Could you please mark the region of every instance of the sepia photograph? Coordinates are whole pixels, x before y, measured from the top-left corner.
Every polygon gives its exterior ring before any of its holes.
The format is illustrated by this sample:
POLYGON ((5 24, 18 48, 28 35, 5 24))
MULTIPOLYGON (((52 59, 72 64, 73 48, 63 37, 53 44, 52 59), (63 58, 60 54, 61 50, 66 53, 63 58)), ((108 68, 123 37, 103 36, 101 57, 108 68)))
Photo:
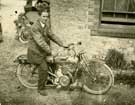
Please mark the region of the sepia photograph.
POLYGON ((135 105, 135 0, 0 0, 0 105, 135 105))

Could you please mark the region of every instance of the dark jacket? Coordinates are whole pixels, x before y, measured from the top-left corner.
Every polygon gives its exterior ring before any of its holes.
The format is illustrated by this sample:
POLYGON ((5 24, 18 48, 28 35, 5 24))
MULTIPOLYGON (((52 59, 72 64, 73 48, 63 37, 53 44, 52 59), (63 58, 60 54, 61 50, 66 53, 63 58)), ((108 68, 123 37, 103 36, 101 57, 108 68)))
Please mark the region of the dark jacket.
POLYGON ((51 55, 50 40, 51 40, 60 46, 63 46, 63 44, 61 40, 56 36, 53 34, 48 24, 46 24, 44 28, 41 25, 40 21, 38 20, 32 25, 31 30, 31 38, 29 42, 28 53, 28 58, 30 61, 30 62, 34 63, 38 62, 39 64, 47 55, 51 55))

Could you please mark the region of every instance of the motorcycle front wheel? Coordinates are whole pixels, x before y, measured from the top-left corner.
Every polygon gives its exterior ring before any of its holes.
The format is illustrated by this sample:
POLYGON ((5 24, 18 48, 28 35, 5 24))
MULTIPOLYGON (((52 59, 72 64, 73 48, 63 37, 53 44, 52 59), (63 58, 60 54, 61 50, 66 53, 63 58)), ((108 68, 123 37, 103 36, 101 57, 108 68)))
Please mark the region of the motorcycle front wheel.
POLYGON ((16 75, 17 73, 17 77, 21 84, 26 87, 32 89, 37 89, 38 77, 38 71, 35 65, 31 64, 19 64, 17 68, 16 75))
POLYGON ((82 65, 83 65, 83 69, 81 82, 83 83, 83 90, 89 93, 97 95, 103 94, 109 91, 112 86, 114 83, 114 76, 112 71, 104 62, 96 60, 90 60, 88 63, 88 60, 84 59, 84 61, 82 65))

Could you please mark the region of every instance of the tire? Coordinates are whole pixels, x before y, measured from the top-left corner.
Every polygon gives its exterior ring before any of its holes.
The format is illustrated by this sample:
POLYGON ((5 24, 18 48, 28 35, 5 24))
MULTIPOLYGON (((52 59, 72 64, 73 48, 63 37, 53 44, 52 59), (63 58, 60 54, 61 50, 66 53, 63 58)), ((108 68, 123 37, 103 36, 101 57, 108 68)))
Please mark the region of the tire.
POLYGON ((38 77, 37 70, 34 65, 30 64, 19 64, 17 68, 17 77, 21 84, 26 87, 32 89, 37 89, 38 77), (34 70, 35 72, 36 73, 32 75, 32 71, 34 70), (35 70, 33 69, 35 68, 35 70))
POLYGON ((25 44, 29 42, 28 40, 29 40, 27 36, 26 38, 26 34, 25 36, 23 30, 20 30, 18 34, 19 38, 19 41, 24 44, 25 44))
POLYGON ((85 69, 82 72, 82 77, 81 81, 83 84, 82 89, 83 87, 83 90, 89 93, 97 95, 104 94, 109 91, 112 86, 114 83, 114 76, 112 71, 104 62, 97 60, 93 60, 95 59, 88 61, 86 58, 86 56, 83 60, 82 67, 85 69))

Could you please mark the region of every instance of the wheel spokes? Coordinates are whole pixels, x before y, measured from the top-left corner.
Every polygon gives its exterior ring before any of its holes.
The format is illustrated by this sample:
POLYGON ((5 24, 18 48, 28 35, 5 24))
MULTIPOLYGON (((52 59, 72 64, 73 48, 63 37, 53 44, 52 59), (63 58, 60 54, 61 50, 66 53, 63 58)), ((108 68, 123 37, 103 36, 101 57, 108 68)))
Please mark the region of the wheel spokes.
POLYGON ((31 65, 25 65, 22 69, 21 74, 19 74, 23 79, 24 82, 27 82, 32 84, 37 83, 37 77, 36 73, 32 73, 33 68, 31 68, 31 65))
POLYGON ((87 71, 83 72, 84 73, 83 82, 85 84, 91 89, 97 91, 104 90, 109 84, 110 79, 108 74, 108 70, 106 70, 106 69, 102 63, 99 63, 95 61, 91 61, 93 62, 89 62, 89 66, 87 63, 87 68, 86 66, 86 63, 85 65, 85 69, 86 67, 87 69, 88 70, 84 69, 87 71))

